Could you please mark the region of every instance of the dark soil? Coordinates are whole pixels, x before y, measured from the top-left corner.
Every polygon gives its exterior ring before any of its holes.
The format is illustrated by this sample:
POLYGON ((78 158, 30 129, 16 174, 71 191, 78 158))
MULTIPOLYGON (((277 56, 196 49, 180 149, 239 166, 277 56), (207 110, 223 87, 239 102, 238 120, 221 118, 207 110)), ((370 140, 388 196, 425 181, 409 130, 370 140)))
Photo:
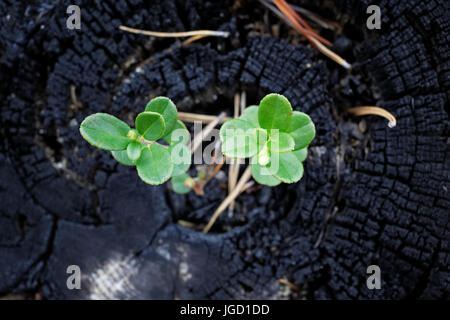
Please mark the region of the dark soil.
POLYGON ((450 250, 450 128, 449 124, 450 72, 450 14, 448 1, 382 1, 382 30, 366 29, 366 8, 372 2, 363 0, 292 1, 344 26, 341 33, 324 30, 320 33, 333 42, 333 49, 354 65, 350 73, 322 55, 256 1, 164 0, 144 4, 136 0, 103 1, 64 1, 38 0, 24 3, 6 0, 0 2, 0 223, 0 295, 19 294, 25 298, 66 299, 104 298, 167 299, 237 299, 241 298, 278 299, 360 299, 449 298, 450 288, 449 254, 450 250), (77 127, 88 114, 106 111, 131 123, 150 98, 160 95, 171 97, 181 111, 215 114, 225 110, 231 115, 234 93, 246 90, 248 104, 256 104, 267 92, 283 93, 296 109, 309 113, 316 125, 317 135, 310 148, 303 179, 298 184, 255 188, 239 197, 234 212, 225 212, 208 235, 200 231, 227 193, 225 178, 210 181, 205 196, 175 194, 165 185, 154 187, 140 181, 134 169, 118 165, 109 153, 91 147, 80 135, 77 127), (171 31, 206 29, 231 31, 231 38, 204 38, 185 48, 179 40, 151 38, 119 31, 120 24, 148 30, 171 31), (359 105, 378 105, 393 113, 398 121, 396 128, 389 128, 385 119, 373 116, 358 118, 346 116, 345 109, 359 105), (82 30, 66 29, 66 7, 74 2, 82 8, 82 30), (67 266, 79 265, 83 274, 81 290, 67 290, 67 266), (382 290, 368 290, 366 268, 375 264, 381 268, 382 290), (279 282, 283 277, 301 289, 295 292, 279 282), (78 104, 71 99, 71 87, 75 88, 78 104))

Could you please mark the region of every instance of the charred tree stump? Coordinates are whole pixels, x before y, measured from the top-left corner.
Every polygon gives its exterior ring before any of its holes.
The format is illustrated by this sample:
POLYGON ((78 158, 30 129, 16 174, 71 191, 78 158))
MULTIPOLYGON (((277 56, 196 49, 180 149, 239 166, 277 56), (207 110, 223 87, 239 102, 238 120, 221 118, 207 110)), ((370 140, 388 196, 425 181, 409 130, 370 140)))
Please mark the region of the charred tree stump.
POLYGON ((145 5, 135 1, 79 1, 82 9, 82 30, 66 29, 66 1, 37 1, 29 5, 7 0, 0 3, 0 179, 0 294, 41 291, 43 298, 168 299, 311 298, 359 299, 448 298, 450 290, 449 250, 450 246, 449 200, 450 178, 449 110, 450 74, 449 7, 445 1, 383 1, 382 30, 366 30, 365 11, 370 1, 295 1, 315 11, 338 19, 345 25, 343 35, 336 39, 334 49, 350 56, 355 62, 350 76, 308 46, 288 44, 285 40, 245 34, 246 15, 265 13, 254 3, 244 3, 240 9, 231 9, 234 1, 155 1, 145 5), (117 164, 109 154, 90 147, 81 137, 77 128, 86 115, 106 111, 126 120, 140 111, 151 96, 168 95, 181 110, 214 114, 231 109, 233 94, 245 88, 250 104, 256 104, 265 93, 276 92, 286 95, 294 107, 308 113, 316 124, 317 136, 311 147, 303 179, 298 184, 267 188, 239 196, 235 215, 222 215, 209 235, 177 224, 178 219, 204 225, 227 193, 217 180, 211 181, 206 196, 172 194, 165 185, 154 187, 143 184, 134 171, 117 164), (212 39, 183 48, 178 41, 150 38, 120 31, 119 25, 162 31, 211 29, 231 31, 231 39, 212 39), (369 117, 364 120, 347 117, 344 111, 354 103, 371 99, 397 116, 398 124, 391 130, 384 119, 369 117), (67 266, 80 265, 82 276, 82 290, 67 290, 67 266), (378 265, 382 272, 382 290, 367 290, 367 266, 378 265), (284 277, 301 289, 292 293, 278 281, 284 277))

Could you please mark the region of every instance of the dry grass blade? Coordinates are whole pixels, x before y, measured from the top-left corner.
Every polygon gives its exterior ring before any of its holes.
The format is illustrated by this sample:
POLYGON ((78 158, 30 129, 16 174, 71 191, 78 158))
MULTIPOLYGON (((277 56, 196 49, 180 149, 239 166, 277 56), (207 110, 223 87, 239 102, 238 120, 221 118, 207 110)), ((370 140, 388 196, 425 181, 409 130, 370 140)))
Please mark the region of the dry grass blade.
POLYGON ((190 37, 195 36, 201 35, 205 36, 228 37, 230 33, 225 31, 203 30, 199 30, 183 32, 161 32, 138 29, 133 28, 121 25, 123 26, 119 26, 119 29, 125 31, 136 34, 139 34, 148 36, 168 38, 190 37))
POLYGON ((241 192, 242 188, 244 188, 251 177, 251 168, 252 167, 248 166, 234 189, 231 194, 228 195, 216 210, 208 223, 203 230, 203 232, 208 233, 211 228, 220 215, 222 214, 229 205, 241 192))
POLYGON ((182 226, 185 227, 193 229, 197 228, 195 227, 197 226, 193 223, 189 221, 182 220, 178 220, 177 223, 182 226))
POLYGON ((208 37, 208 35, 204 35, 200 34, 201 35, 196 35, 189 38, 183 42, 183 46, 187 46, 194 42, 203 38, 208 37))
POLYGON ((315 48, 328 57, 343 67, 347 69, 351 69, 351 65, 345 60, 322 44, 319 40, 311 36, 310 31, 303 28, 295 19, 289 12, 285 7, 283 12, 279 10, 264 0, 259 1, 264 5, 282 20, 287 24, 305 36, 311 43, 315 48))
POLYGON ((395 127, 397 123, 396 117, 386 110, 382 108, 374 106, 359 106, 357 107, 351 108, 346 110, 347 113, 357 116, 370 115, 376 115, 381 116, 389 120, 388 126, 391 128, 395 127))
POLYGON ((240 189, 239 195, 243 193, 255 185, 255 182, 253 181, 249 181, 251 182, 247 182, 241 190, 240 189))
POLYGON ((201 132, 197 134, 194 138, 193 144, 191 149, 191 153, 194 154, 201 144, 205 136, 206 137, 207 137, 215 126, 222 121, 225 116, 224 112, 218 115, 220 116, 215 117, 215 120, 209 123, 201 132))
POLYGON ((222 158, 220 162, 216 165, 212 173, 209 178, 209 180, 213 178, 220 170, 223 166, 225 162, 224 163, 224 158, 222 155, 222 158))
POLYGON ((313 21, 320 26, 327 29, 334 30, 340 32, 342 31, 342 27, 337 23, 333 21, 327 19, 306 9, 299 6, 288 3, 294 10, 306 16, 312 21, 313 21))
POLYGON ((316 48, 325 55, 334 61, 342 66, 346 69, 351 69, 351 64, 350 64, 344 59, 329 49, 327 48, 321 43, 315 39, 312 38, 311 41, 316 48))
POLYGON ((293 290, 298 292, 299 291, 300 291, 299 287, 294 284, 291 282, 285 279, 279 279, 279 281, 280 283, 289 287, 293 290))
MULTIPOLYGON (((198 114, 183 112, 178 112, 178 116, 179 120, 186 122, 192 122, 190 123, 196 122, 200 122, 206 124, 210 123, 216 120, 217 116, 208 115, 198 114)), ((219 123, 222 123, 230 119, 230 117, 228 117, 224 116, 220 121, 219 123)))
MULTIPOLYGON (((237 159, 231 159, 231 162, 229 167, 228 176, 228 194, 230 194, 233 190, 234 189, 237 182, 239 170, 239 160, 237 159)), ((240 96, 237 92, 234 97, 234 118, 238 118, 239 116, 239 110, 241 101, 240 100, 240 96)), ((230 210, 234 210, 234 202, 233 200, 230 204, 230 210)))
POLYGON ((246 107, 246 92, 244 91, 241 92, 240 103, 240 112, 242 115, 246 107))
MULTIPOLYGON (((233 159, 232 167, 231 165, 230 167, 229 178, 232 183, 231 185, 231 189, 229 189, 229 193, 231 193, 234 188, 235 188, 238 178, 240 166, 239 159, 233 159)), ((235 202, 233 200, 230 204, 230 210, 233 211, 235 202)))
POLYGON ((297 22, 298 26, 300 26, 300 32, 309 40, 308 35, 327 45, 331 46, 330 42, 319 35, 296 13, 285 0, 272 0, 275 4, 284 14, 286 16, 293 22, 297 22))

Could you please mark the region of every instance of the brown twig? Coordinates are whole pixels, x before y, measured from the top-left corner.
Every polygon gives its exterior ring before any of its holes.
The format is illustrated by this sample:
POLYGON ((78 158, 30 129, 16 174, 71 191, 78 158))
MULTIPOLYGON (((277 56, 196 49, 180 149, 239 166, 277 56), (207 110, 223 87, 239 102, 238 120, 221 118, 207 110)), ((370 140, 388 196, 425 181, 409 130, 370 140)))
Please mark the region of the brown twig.
POLYGON ((212 217, 208 223, 203 230, 203 232, 208 233, 211 228, 215 222, 218 218, 228 206, 241 192, 242 188, 246 185, 248 181, 251 177, 251 168, 249 165, 246 170, 244 172, 231 194, 229 194, 219 206, 214 213, 212 217))
POLYGON ((209 36, 225 37, 225 38, 229 36, 229 32, 224 31, 204 30, 199 30, 183 32, 160 32, 137 29, 121 25, 119 29, 127 32, 149 36, 158 37, 173 38, 184 37, 188 37, 200 35, 209 36))
POLYGON ((374 106, 357 106, 359 107, 354 107, 346 110, 347 113, 357 116, 370 115, 376 115, 381 116, 389 120, 388 126, 391 128, 395 127, 397 123, 396 117, 386 110, 382 108, 374 106))

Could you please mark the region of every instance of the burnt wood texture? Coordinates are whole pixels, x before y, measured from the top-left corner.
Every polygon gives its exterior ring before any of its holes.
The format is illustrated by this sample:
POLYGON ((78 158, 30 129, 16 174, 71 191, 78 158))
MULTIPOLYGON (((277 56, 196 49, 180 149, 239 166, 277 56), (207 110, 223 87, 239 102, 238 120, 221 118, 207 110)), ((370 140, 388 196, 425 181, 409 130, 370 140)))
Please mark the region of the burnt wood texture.
POLYGON ((448 0, 379 1, 382 12, 382 30, 366 29, 366 9, 371 0, 292 1, 339 22, 352 37, 335 39, 335 48, 353 59, 352 77, 304 43, 293 46, 282 39, 248 33, 243 26, 256 16, 262 21, 265 11, 258 1, 215 1, 187 0, 142 1, 128 0, 90 1, 0 1, 0 294, 38 292, 46 299, 255 299, 402 299, 407 298, 448 299, 450 290, 450 120, 450 13, 448 0), (227 193, 217 180, 209 183, 205 197, 175 195, 165 186, 149 186, 140 181, 134 170, 117 164, 109 153, 91 147, 78 132, 79 123, 90 113, 108 112, 130 123, 152 96, 168 95, 182 111, 216 114, 223 110, 231 111, 234 92, 244 89, 253 105, 268 92, 283 93, 296 109, 309 113, 318 131, 305 166, 305 177, 297 184, 262 189, 239 196, 235 215, 223 214, 209 235, 178 224, 179 219, 203 226, 227 193), (174 39, 156 39, 120 31, 119 25, 158 31, 209 29, 231 31, 228 39, 212 38, 184 47, 174 39), (344 111, 368 92, 375 92, 373 101, 397 116, 397 127, 389 128, 385 119, 374 117, 364 118, 365 131, 357 129, 362 119, 348 117, 344 111), (81 30, 66 29, 66 8, 73 2, 81 7, 81 30), (82 290, 67 290, 67 266, 79 264, 82 274, 82 290), (368 265, 380 266, 382 283, 381 290, 369 290, 366 285, 368 265), (301 289, 293 292, 278 281, 284 277, 301 289), (77 101, 71 98, 72 87, 77 101))

